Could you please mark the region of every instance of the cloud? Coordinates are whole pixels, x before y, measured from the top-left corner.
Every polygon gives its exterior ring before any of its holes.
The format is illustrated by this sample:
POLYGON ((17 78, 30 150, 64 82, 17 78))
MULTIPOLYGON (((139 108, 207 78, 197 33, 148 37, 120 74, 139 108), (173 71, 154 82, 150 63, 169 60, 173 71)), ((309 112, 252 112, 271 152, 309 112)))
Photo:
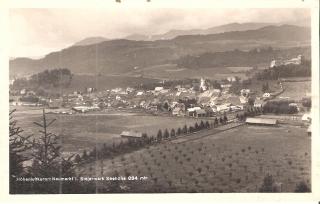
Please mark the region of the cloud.
POLYGON ((154 8, 146 9, 139 8, 133 9, 119 7, 110 9, 10 9, 10 24, 11 42, 10 52, 11 56, 35 56, 44 55, 49 52, 62 49, 86 37, 99 36, 103 36, 107 38, 120 38, 135 33, 150 35, 163 33, 173 29, 192 29, 207 28, 228 23, 237 22, 272 22, 272 23, 300 21, 310 17, 307 9, 158 9, 154 8))

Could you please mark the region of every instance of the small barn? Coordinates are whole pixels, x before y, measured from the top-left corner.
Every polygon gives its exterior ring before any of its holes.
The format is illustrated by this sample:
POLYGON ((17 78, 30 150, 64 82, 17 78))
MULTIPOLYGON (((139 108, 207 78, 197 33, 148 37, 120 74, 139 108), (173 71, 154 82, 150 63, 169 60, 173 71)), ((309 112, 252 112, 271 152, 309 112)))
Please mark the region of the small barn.
POLYGON ((276 126, 278 123, 279 122, 275 119, 263 118, 247 118, 246 120, 246 124, 253 125, 259 125, 272 126, 276 126))
POLYGON ((310 125, 307 130, 308 137, 309 136, 313 135, 312 134, 312 130, 311 125, 310 125))
POLYGON ((133 140, 138 140, 142 139, 143 134, 141 132, 135 131, 122 131, 120 135, 123 138, 127 138, 127 139, 132 141, 133 140))

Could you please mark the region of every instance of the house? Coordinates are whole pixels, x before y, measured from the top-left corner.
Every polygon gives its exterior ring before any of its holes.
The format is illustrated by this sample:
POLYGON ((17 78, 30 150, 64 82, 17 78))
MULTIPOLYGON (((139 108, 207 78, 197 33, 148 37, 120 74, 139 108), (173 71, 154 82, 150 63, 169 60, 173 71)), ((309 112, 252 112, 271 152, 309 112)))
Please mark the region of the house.
POLYGON ((271 94, 269 93, 264 93, 262 97, 265 98, 270 98, 271 96, 271 94))
POLYGON ((313 135, 312 134, 312 129, 310 124, 307 130, 308 137, 309 136, 313 135))
POLYGON ((241 92, 241 96, 248 97, 251 92, 250 89, 241 89, 240 94, 241 92))
POLYGON ((209 106, 206 106, 204 109, 206 113, 206 116, 209 117, 213 117, 215 115, 215 111, 209 106))
POLYGON ((187 116, 197 117, 196 116, 196 110, 200 110, 202 108, 198 107, 194 107, 192 108, 188 108, 187 111, 187 116))
POLYGON ((227 89, 231 87, 233 85, 228 83, 226 84, 221 84, 221 88, 223 88, 227 89))
POLYGON ((142 96, 144 93, 144 91, 138 91, 136 94, 136 96, 142 96))
POLYGON ((155 87, 154 91, 160 91, 165 89, 162 87, 155 87))
POLYGON ((263 104, 263 100, 262 100, 258 98, 256 98, 254 102, 254 107, 261 108, 262 108, 263 104))
POLYGON ((63 103, 62 99, 56 99, 54 100, 50 100, 48 104, 49 108, 52 109, 56 109, 61 107, 63 103))
POLYGON ((227 77, 227 79, 229 82, 233 82, 237 81, 237 78, 233 76, 229 77, 227 77))
POLYGON ((263 118, 247 118, 246 120, 246 124, 253 125, 259 125, 272 126, 276 126, 278 123, 279 122, 275 119, 263 118))
POLYGON ((178 105, 174 107, 172 111, 172 115, 177 116, 184 116, 185 114, 185 112, 184 103, 183 106, 178 105))
POLYGON ((195 112, 195 116, 196 118, 201 117, 206 117, 207 116, 207 112, 203 109, 196 109, 195 112))
POLYGON ((200 81, 200 85, 199 89, 203 91, 206 91, 207 89, 207 88, 206 84, 205 79, 201 78, 200 81))
POLYGON ((220 112, 229 111, 230 109, 231 104, 229 103, 227 104, 217 105, 216 108, 217 106, 217 111, 220 112))
POLYGON ((143 134, 141 132, 135 131, 129 130, 131 131, 122 131, 120 135, 122 138, 126 138, 131 141, 141 140, 143 138, 143 134))
POLYGON ((312 120, 311 115, 310 113, 306 113, 302 116, 301 120, 304 122, 312 123, 311 122, 311 118, 312 120))
POLYGON ((27 92, 27 90, 26 89, 22 89, 20 92, 21 95, 25 95, 27 92))

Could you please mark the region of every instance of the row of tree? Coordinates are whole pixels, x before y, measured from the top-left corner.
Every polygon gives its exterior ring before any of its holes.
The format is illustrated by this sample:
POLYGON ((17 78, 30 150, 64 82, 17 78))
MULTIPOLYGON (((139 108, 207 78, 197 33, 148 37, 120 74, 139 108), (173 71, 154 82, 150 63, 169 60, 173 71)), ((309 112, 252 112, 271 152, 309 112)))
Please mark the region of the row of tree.
POLYGON ((181 128, 179 127, 176 131, 173 127, 169 132, 168 128, 163 131, 160 129, 157 134, 157 136, 149 136, 144 132, 141 139, 136 139, 122 140, 118 143, 113 143, 111 147, 104 143, 102 147, 95 147, 90 151, 84 150, 81 156, 77 154, 74 161, 79 164, 90 162, 96 159, 110 158, 132 152, 148 146, 160 143, 164 140, 173 139, 177 137, 182 136, 202 130, 207 129, 214 128, 218 126, 227 124, 228 119, 226 115, 220 118, 215 118, 214 122, 205 121, 207 122, 201 121, 198 125, 197 121, 193 126, 189 126, 185 125, 185 126, 181 128))

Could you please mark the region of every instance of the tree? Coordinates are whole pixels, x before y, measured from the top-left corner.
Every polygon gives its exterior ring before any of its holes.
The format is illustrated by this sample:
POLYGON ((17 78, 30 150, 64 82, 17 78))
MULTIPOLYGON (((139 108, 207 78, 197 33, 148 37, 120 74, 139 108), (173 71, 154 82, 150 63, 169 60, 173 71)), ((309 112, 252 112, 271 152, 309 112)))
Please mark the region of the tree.
POLYGON ((224 120, 224 124, 227 124, 228 119, 226 114, 225 113, 223 120, 224 120))
POLYGON ((205 127, 205 125, 203 121, 201 119, 200 125, 200 129, 204 129, 205 127))
POLYGON ((214 127, 217 127, 219 123, 218 119, 216 118, 215 117, 214 123, 214 127))
POLYGON ((175 129, 172 128, 171 131, 170 135, 172 139, 173 138, 176 136, 175 129))
POLYGON ((197 122, 196 121, 194 128, 195 131, 198 131, 199 130, 199 126, 197 122))
POLYGON ((31 145, 29 139, 31 135, 27 136, 23 136, 21 133, 23 132, 22 128, 17 126, 17 121, 13 119, 13 113, 17 110, 12 110, 9 114, 9 159, 10 181, 10 193, 14 194, 19 192, 19 191, 22 186, 17 183, 16 181, 16 177, 19 177, 24 175, 25 174, 25 170, 23 166, 23 162, 28 160, 31 159, 23 155, 23 153, 31 148, 31 145))
POLYGON ((189 133, 188 132, 188 130, 187 125, 184 125, 182 132, 185 134, 189 133))
POLYGON ((309 187, 306 183, 302 181, 303 182, 300 182, 297 186, 296 184, 295 192, 303 193, 304 192, 311 192, 311 191, 309 187))
POLYGON ((176 134, 177 136, 181 135, 182 131, 180 127, 179 127, 176 134))
POLYGON ((259 192, 274 192, 274 187, 273 189, 274 184, 274 180, 272 176, 273 175, 267 174, 264 179, 263 182, 262 186, 260 187, 259 192))
POLYGON ((83 150, 82 159, 85 160, 88 158, 88 155, 86 150, 83 150))
POLYGON ((76 154, 74 161, 76 163, 80 163, 81 162, 81 158, 79 154, 76 154))
POLYGON ((157 141, 161 141, 162 139, 162 132, 160 128, 157 134, 157 141))
POLYGON ((169 138, 170 134, 169 136, 169 132, 166 128, 165 130, 164 134, 164 138, 167 138, 165 139, 169 138))
POLYGON ((205 127, 209 129, 210 128, 210 124, 208 120, 207 122, 206 120, 205 127))
MULTIPOLYGON (((46 117, 45 110, 43 109, 42 123, 34 122, 34 124, 41 128, 39 131, 40 135, 38 139, 33 139, 33 154, 32 152, 33 159, 33 163, 30 170, 31 175, 35 177, 57 177, 57 178, 74 176, 75 175, 73 162, 71 160, 73 155, 66 159, 62 157, 60 152, 61 146, 59 143, 59 137, 53 133, 49 132, 48 129, 57 119, 53 119, 49 123, 46 117)), ((57 182, 53 182, 49 185, 46 183, 37 183, 32 186, 37 192, 48 193, 58 193, 63 191, 62 186, 57 182)), ((63 185, 68 189, 68 183, 63 185)))

